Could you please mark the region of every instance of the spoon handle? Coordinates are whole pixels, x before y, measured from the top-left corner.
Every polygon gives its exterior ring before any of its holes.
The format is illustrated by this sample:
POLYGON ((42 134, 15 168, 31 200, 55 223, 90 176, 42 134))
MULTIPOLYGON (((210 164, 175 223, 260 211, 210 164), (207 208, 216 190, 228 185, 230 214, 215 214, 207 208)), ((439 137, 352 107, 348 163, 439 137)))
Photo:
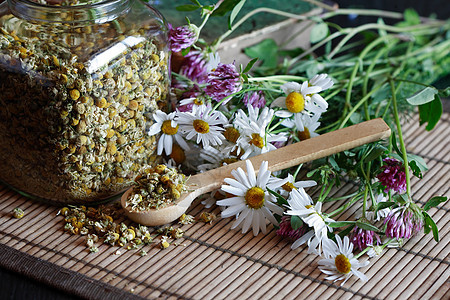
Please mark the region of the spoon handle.
MULTIPOLYGON (((349 149, 382 139, 388 138, 391 133, 389 126, 380 118, 364 122, 331 132, 306 140, 296 143, 259 155, 249 158, 253 165, 255 172, 258 172, 262 161, 268 161, 268 167, 270 171, 277 171, 298 165, 302 163, 325 157, 349 149)), ((188 181, 188 190, 192 190, 192 197, 189 201, 200 195, 214 190, 220 188, 226 178, 231 176, 231 171, 240 167, 245 168, 245 161, 243 160, 192 176, 188 181)))

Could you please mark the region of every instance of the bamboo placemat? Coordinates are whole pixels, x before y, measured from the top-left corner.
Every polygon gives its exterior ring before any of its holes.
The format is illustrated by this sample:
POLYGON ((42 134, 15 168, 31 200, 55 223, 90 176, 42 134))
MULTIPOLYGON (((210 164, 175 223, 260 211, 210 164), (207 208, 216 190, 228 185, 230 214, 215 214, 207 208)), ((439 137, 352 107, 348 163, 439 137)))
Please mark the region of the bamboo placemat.
MULTIPOLYGON (((212 224, 200 222, 180 227, 187 233, 176 244, 162 250, 157 243, 145 246, 147 256, 138 256, 138 251, 101 244, 98 253, 90 253, 85 246, 85 237, 66 234, 63 230, 63 218, 57 215, 59 208, 29 200, 4 186, 0 186, 0 264, 4 267, 81 297, 93 299, 153 298, 220 299, 275 299, 288 298, 359 299, 363 298, 378 299, 450 299, 450 257, 449 202, 429 211, 439 229, 441 242, 436 243, 430 234, 425 236, 421 234, 407 241, 403 248, 390 248, 379 257, 371 260, 370 265, 362 270, 370 279, 365 284, 354 276, 344 285, 324 280, 324 276, 317 267, 318 256, 308 255, 305 246, 295 250, 290 249, 291 244, 278 237, 271 226, 267 235, 260 234, 255 238, 251 232, 244 235, 230 228, 232 220, 217 218, 212 224), (26 213, 22 219, 11 218, 11 211, 16 207, 21 207, 26 213)), ((421 206, 434 195, 449 196, 450 168, 450 150, 448 138, 450 134, 450 115, 447 110, 434 132, 427 132, 418 125, 417 116, 404 127, 409 152, 424 157, 430 169, 421 180, 413 179, 413 196, 421 206)), ((221 215, 217 207, 206 209, 197 199, 187 213, 197 217, 204 211, 221 215)), ((360 208, 360 204, 355 204, 337 219, 343 220, 351 218, 360 208)), ((356 188, 351 182, 331 192, 338 196, 356 188)), ((339 208, 339 203, 332 203, 327 209, 339 208)))

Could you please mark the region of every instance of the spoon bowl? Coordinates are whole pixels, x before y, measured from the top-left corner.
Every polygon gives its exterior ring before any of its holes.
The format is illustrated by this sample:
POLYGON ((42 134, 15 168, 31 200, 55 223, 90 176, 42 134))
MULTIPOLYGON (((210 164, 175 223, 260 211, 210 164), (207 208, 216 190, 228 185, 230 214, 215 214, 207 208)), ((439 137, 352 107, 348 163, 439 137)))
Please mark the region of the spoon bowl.
MULTIPOLYGON (((253 165, 256 173, 258 172, 262 161, 268 161, 268 169, 273 172, 281 170, 330 155, 389 137, 391 133, 389 126, 381 119, 374 119, 328 133, 303 141, 296 143, 262 154, 249 158, 253 165)), ((186 183, 186 191, 181 194, 180 198, 176 200, 174 204, 160 209, 152 209, 144 211, 130 211, 126 204, 126 200, 131 193, 133 189, 131 188, 124 193, 121 199, 121 204, 124 209, 126 215, 132 220, 140 224, 148 226, 155 226, 167 224, 179 218, 188 208, 193 201, 199 196, 219 188, 224 183, 224 179, 231 176, 231 171, 240 167, 243 168, 246 162, 243 160, 234 163, 191 176, 186 183)))

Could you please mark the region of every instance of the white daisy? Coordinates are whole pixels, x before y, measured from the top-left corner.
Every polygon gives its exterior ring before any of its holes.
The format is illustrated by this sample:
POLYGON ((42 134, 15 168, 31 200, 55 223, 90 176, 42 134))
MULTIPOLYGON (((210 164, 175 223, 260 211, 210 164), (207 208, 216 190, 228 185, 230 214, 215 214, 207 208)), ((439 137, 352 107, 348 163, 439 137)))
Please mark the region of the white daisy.
POLYGON ((196 138, 196 143, 201 144, 205 147, 212 145, 220 145, 225 138, 221 132, 224 130, 223 127, 227 122, 226 118, 220 111, 213 111, 210 105, 203 105, 199 106, 194 106, 192 112, 178 112, 179 117, 178 122, 180 126, 180 130, 186 135, 186 139, 190 140, 196 138))
POLYGON ((284 119, 281 124, 286 127, 295 129, 297 132, 297 136, 300 141, 308 139, 314 137, 318 136, 319 134, 315 132, 318 128, 320 126, 320 122, 318 122, 319 118, 320 118, 320 114, 315 114, 312 116, 304 114, 295 114, 293 119, 284 119))
MULTIPOLYGON (((384 218, 386 218, 391 210, 391 208, 387 207, 388 208, 381 209, 376 212, 376 215, 375 212, 372 210, 370 210, 366 211, 366 218, 370 221, 378 221, 384 218)), ((388 198, 382 194, 378 194, 375 199, 375 203, 378 204, 382 202, 387 202, 388 200, 388 198)))
MULTIPOLYGON (((296 183, 295 179, 292 174, 288 174, 287 178, 287 182, 280 187, 280 188, 276 190, 280 195, 284 197, 288 197, 290 192, 295 189, 300 189, 310 187, 317 185, 317 184, 314 180, 298 181, 296 183)), ((274 181, 281 180, 283 180, 279 178, 274 178, 274 181)))
POLYGON ((244 234, 252 227, 255 237, 260 231, 266 234, 266 220, 268 220, 273 224, 277 225, 278 223, 273 214, 282 215, 283 209, 275 203, 275 198, 268 192, 268 188, 273 190, 279 187, 281 183, 274 184, 269 182, 272 173, 268 169, 268 162, 264 160, 261 164, 258 175, 256 175, 251 161, 246 160, 247 175, 241 167, 231 172, 233 178, 225 178, 226 185, 222 185, 221 189, 225 192, 235 196, 217 201, 216 205, 228 207, 221 213, 223 219, 224 218, 235 216, 236 220, 231 228, 241 227, 244 234))
POLYGON ((334 84, 333 80, 327 75, 329 74, 317 74, 309 81, 309 85, 312 86, 319 86, 321 89, 321 91, 327 90, 327 89, 331 88, 334 84))
POLYGON ((208 73, 217 68, 221 60, 218 52, 210 52, 208 56, 208 61, 206 67, 207 73, 208 73))
POLYGON ((185 150, 190 149, 186 142, 182 137, 178 130, 179 126, 175 120, 176 116, 175 112, 168 114, 158 109, 153 115, 155 122, 150 128, 148 134, 151 136, 156 134, 161 133, 158 141, 157 152, 158 155, 161 155, 164 149, 167 155, 172 154, 173 142, 174 139, 185 150))
POLYGON ((305 192, 303 188, 292 190, 287 200, 288 204, 288 209, 285 214, 299 216, 308 226, 313 228, 313 231, 308 232, 292 244, 291 248, 294 249, 307 242, 309 248, 308 253, 315 253, 320 255, 323 242, 328 239, 327 234, 327 230, 331 232, 333 230, 327 224, 335 221, 327 217, 321 212, 322 202, 317 202, 315 206, 310 196, 305 192))
POLYGON ((224 144, 215 147, 209 146, 204 148, 200 150, 200 158, 204 160, 205 163, 198 165, 197 169, 202 172, 220 167, 221 166, 238 161, 240 159, 235 156, 231 154, 232 147, 229 146, 225 140, 224 144))
POLYGON ((271 105, 287 109, 277 111, 276 115, 283 118, 290 117, 295 114, 301 113, 303 114, 310 113, 319 114, 325 112, 328 107, 328 103, 318 93, 331 87, 334 83, 327 76, 326 74, 321 74, 313 77, 310 82, 306 81, 301 84, 294 82, 288 82, 282 85, 281 88, 287 97, 277 98, 271 105))
POLYGON ((195 106, 198 106, 205 105, 205 101, 201 98, 193 97, 192 98, 188 98, 180 100, 179 102, 179 106, 182 106, 191 104, 195 106))
POLYGON ((239 131, 240 135, 236 142, 239 152, 241 148, 244 152, 240 158, 243 159, 277 149, 272 143, 277 142, 285 142, 287 139, 285 133, 280 133, 275 135, 268 132, 266 127, 270 122, 273 116, 274 112, 273 110, 266 107, 260 112, 259 108, 255 108, 251 106, 248 106, 248 116, 244 111, 240 110, 236 113, 234 124, 239 131))
POLYGON ((325 279, 334 281, 345 280, 341 283, 341 287, 353 274, 364 281, 368 278, 361 272, 356 269, 367 266, 370 261, 362 262, 360 263, 353 255, 352 251, 353 249, 353 245, 345 235, 343 242, 338 234, 336 237, 337 244, 331 240, 327 240, 323 246, 325 259, 318 260, 319 269, 329 277, 325 279))

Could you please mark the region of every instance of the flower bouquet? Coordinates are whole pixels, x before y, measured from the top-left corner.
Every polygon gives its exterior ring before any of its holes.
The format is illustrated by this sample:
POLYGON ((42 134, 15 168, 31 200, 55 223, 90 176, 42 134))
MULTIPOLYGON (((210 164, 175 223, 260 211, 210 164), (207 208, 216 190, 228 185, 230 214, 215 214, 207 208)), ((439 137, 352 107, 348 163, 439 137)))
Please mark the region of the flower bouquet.
POLYGON ((410 180, 412 176, 421 177, 428 167, 421 157, 407 153, 402 131, 412 113, 418 108, 421 123, 430 131, 436 126, 442 113, 441 97, 449 95, 449 89, 438 80, 448 74, 450 59, 450 23, 430 18, 423 18, 411 9, 403 14, 361 9, 337 9, 311 0, 323 8, 317 15, 303 16, 267 8, 257 10, 301 20, 308 19, 316 22, 311 31, 312 48, 284 50, 269 39, 245 49, 250 61, 245 66, 221 61, 218 52, 221 42, 254 13, 241 16, 240 12, 246 1, 219 1, 214 5, 204 5, 195 0, 177 8, 181 11, 198 11, 203 19, 200 25, 191 23, 178 27, 169 27, 169 38, 173 56, 172 91, 174 102, 171 112, 157 111, 154 115, 155 122, 147 132, 158 137, 157 153, 165 157, 167 165, 181 169, 186 173, 202 172, 314 137, 321 134, 374 118, 382 118, 391 126, 392 134, 388 141, 375 142, 291 169, 271 173, 264 161, 257 175, 250 161, 246 162, 246 170, 239 168, 233 171, 222 187, 203 200, 205 207, 216 205, 222 209, 220 217, 235 219, 231 229, 239 228, 243 234, 251 230, 255 236, 266 233, 268 224, 275 225, 277 234, 292 242, 292 250, 306 244, 309 252, 323 257, 317 264, 328 280, 343 280, 342 284, 352 275, 367 280, 360 269, 370 263, 363 255, 377 256, 387 247, 401 247, 405 240, 421 232, 433 234, 435 241, 439 240, 437 226, 427 211, 445 201, 447 197, 437 196, 429 199, 422 208, 414 201, 410 180), (354 14, 379 16, 378 22, 351 28, 343 28, 328 21, 333 16, 354 14), (209 18, 228 17, 229 29, 210 43, 202 39, 201 32, 209 18), (351 180, 358 188, 339 198, 330 197, 330 191, 351 180), (361 212, 354 220, 339 220, 338 216, 355 203, 361 203, 361 212), (324 211, 324 202, 339 201, 340 207, 333 211, 324 211), (313 200, 307 192, 313 189, 320 191, 313 200), (394 25, 385 25, 384 18, 398 20, 394 25))

